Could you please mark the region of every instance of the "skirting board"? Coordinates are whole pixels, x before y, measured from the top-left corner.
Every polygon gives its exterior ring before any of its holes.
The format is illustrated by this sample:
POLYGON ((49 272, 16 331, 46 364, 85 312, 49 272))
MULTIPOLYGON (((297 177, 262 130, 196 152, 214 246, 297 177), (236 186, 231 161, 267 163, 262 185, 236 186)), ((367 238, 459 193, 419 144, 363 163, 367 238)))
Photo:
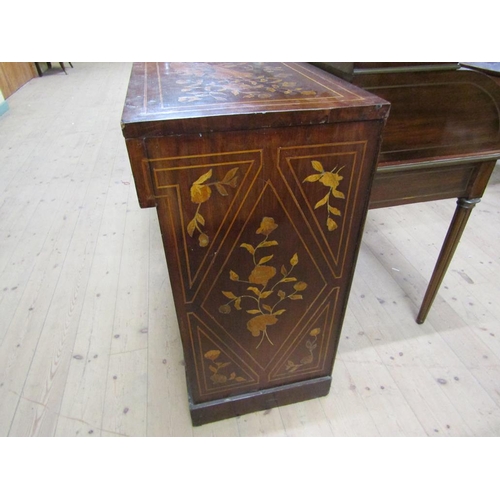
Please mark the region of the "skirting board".
POLYGON ((0 102, 0 116, 7 112, 9 109, 9 107, 7 101, 4 100, 3 102, 0 102))

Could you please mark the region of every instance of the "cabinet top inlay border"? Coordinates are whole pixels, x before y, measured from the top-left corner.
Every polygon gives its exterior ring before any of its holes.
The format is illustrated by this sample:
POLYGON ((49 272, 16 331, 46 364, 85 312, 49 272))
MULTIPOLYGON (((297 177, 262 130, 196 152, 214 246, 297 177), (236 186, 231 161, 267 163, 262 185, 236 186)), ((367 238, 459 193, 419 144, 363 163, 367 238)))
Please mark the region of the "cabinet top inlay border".
POLYGON ((155 128, 159 121, 177 132, 202 132, 221 127, 220 120, 227 119, 233 125, 235 119, 239 120, 236 128, 259 128, 268 126, 267 114, 280 115, 279 122, 280 126, 296 125, 301 120, 300 115, 316 112, 316 116, 307 116, 308 123, 322 123, 328 120, 328 112, 342 110, 349 115, 349 108, 372 107, 377 119, 387 113, 388 103, 369 93, 306 63, 252 62, 187 63, 179 62, 134 63, 122 119, 124 130, 140 123, 151 123, 155 128))

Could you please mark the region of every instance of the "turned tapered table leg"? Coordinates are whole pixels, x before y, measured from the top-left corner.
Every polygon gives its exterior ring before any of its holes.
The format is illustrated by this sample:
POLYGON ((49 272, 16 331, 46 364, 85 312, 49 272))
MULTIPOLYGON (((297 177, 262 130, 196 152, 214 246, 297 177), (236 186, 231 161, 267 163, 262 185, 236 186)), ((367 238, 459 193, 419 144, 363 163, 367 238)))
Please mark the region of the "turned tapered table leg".
POLYGON ((416 321, 418 324, 422 324, 425 320, 434 300, 454 254, 473 208, 482 199, 478 198, 471 199, 459 198, 457 201, 457 207, 441 250, 418 315, 416 321))

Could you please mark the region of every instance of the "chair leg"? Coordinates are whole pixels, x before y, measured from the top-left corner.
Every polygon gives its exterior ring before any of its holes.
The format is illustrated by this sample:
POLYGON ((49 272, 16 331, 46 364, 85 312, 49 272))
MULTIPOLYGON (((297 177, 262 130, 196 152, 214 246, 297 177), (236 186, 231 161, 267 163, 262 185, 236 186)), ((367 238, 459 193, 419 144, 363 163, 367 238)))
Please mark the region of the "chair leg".
POLYGON ((65 74, 67 74, 64 64, 64 63, 61 62, 59 63, 65 74))
POLYGON ((70 67, 73 68, 73 66, 71 62, 69 62, 70 67))
POLYGON ((419 312, 416 321, 418 324, 422 324, 425 320, 434 300, 454 254, 472 211, 476 204, 481 201, 481 198, 468 199, 462 198, 457 199, 457 207, 441 250, 419 312))

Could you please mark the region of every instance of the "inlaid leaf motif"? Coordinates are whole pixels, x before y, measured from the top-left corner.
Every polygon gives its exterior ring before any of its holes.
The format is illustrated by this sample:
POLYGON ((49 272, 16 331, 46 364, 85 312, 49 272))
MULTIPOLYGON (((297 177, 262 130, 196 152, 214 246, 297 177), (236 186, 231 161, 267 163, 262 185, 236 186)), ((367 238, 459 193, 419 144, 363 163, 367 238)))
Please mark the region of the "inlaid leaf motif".
POLYGON ((338 208, 331 205, 331 199, 345 199, 345 195, 338 188, 344 177, 338 174, 345 167, 336 167, 329 171, 325 171, 322 163, 316 160, 312 160, 311 163, 313 169, 320 173, 307 176, 302 182, 318 182, 329 189, 326 195, 318 201, 316 203, 314 207, 315 210, 326 205, 327 213, 326 226, 329 232, 336 230, 338 226, 337 222, 329 215, 341 216, 341 212, 338 208))
POLYGON ((225 187, 221 184, 216 184, 216 188, 220 195, 221 194, 223 196, 228 196, 229 193, 228 192, 225 187))
POLYGON ((252 245, 244 243, 239 246, 241 247, 247 249, 250 254, 254 255, 255 251, 255 249, 252 245))
POLYGON ((253 315, 257 314, 261 314, 261 310, 259 309, 251 309, 253 310, 249 310, 246 312, 253 315))
POLYGON ((269 261, 273 258, 273 255, 268 255, 270 256, 262 257, 259 261, 259 265, 263 264, 269 261))
POLYGON ((195 181, 194 181, 193 185, 199 185, 203 184, 206 180, 209 180, 212 176, 212 174, 213 172, 211 168, 209 171, 201 176, 195 181))
POLYGON ((259 247, 260 248, 264 248, 273 246, 277 246, 278 244, 278 242, 273 240, 269 241, 266 241, 260 244, 259 247))
POLYGON ((197 213, 196 216, 196 221, 200 223, 201 225, 205 225, 205 220, 203 216, 201 215, 203 214, 197 213))
POLYGON ((322 176, 322 174, 314 174, 305 178, 303 182, 315 182, 319 180, 322 176))
POLYGON ((192 237, 196 229, 196 220, 194 219, 190 221, 187 227, 187 231, 189 235, 190 236, 192 237))
POLYGON ((252 291, 257 297, 261 297, 261 290, 256 287, 248 287, 247 290, 252 291))
POLYGON ((316 209, 324 205, 328 202, 330 197, 330 193, 329 192, 326 196, 317 202, 314 208, 316 209))
POLYGON ((238 171, 238 167, 236 167, 227 172, 222 181, 222 183, 226 184, 230 182, 236 175, 238 171))
POLYGON ((324 171, 323 165, 318 161, 314 160, 312 160, 312 166, 315 170, 323 173, 324 171))

